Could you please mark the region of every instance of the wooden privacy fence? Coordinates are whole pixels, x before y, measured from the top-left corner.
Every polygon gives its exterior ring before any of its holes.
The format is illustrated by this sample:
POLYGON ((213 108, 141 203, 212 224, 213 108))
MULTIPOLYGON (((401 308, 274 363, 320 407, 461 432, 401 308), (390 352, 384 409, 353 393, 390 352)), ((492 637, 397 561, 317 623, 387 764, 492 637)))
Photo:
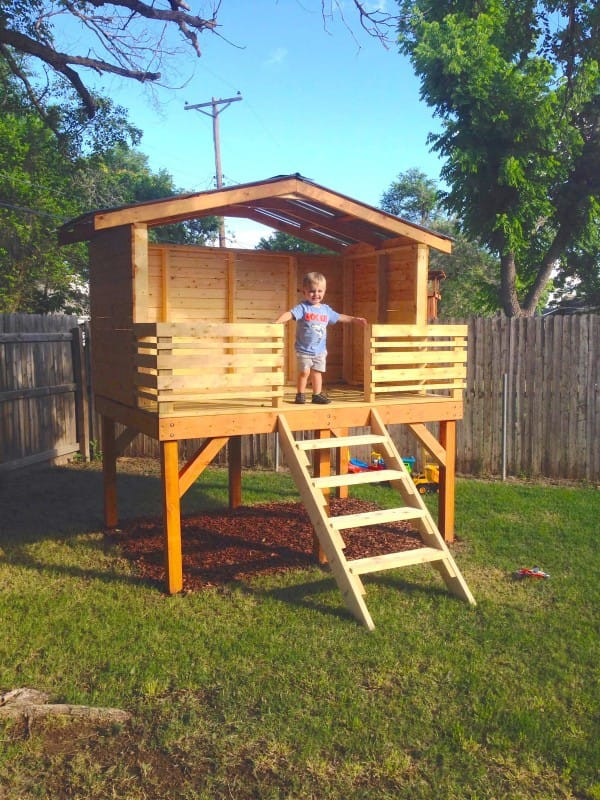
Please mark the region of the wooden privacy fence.
MULTIPOLYGON (((468 321, 468 346, 464 420, 457 423, 457 469, 461 474, 477 476, 525 476, 600 481, 600 315, 573 315, 519 319, 475 318, 468 321)), ((89 376, 85 376, 85 329, 77 325, 77 318, 56 316, 0 315, 0 470, 81 453, 86 457, 90 454, 90 438, 97 439, 97 421, 85 399, 89 376)), ((271 467, 279 462, 276 439, 273 435, 259 434, 242 438, 242 456, 244 465, 271 467)), ((413 439, 403 426, 391 426, 400 453, 423 459, 413 439)), ((126 450, 125 455, 157 457, 157 442, 139 435, 126 450)), ((182 444, 182 458, 197 449, 197 441, 182 444)), ((457 359, 457 366, 463 367, 463 356, 457 359)), ((224 364, 225 371, 235 366, 224 364)))
POLYGON ((575 479, 596 482, 600 481, 600 315, 582 315, 514 319, 498 318, 487 319, 475 318, 469 322, 469 348, 464 420, 457 426, 457 469, 468 475, 502 475, 503 462, 507 475, 575 479))
POLYGON ((84 344, 85 328, 78 325, 77 317, 58 315, 39 315, 7 314, 0 316, 0 472, 27 466, 40 462, 54 461, 81 453, 89 456, 91 423, 85 349, 84 344))

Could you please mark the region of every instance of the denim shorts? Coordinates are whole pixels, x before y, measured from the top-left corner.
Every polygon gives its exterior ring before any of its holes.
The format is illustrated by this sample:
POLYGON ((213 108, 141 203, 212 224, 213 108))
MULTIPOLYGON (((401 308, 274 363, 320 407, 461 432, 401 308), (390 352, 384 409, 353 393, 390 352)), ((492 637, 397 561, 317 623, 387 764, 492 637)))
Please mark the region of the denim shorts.
POLYGON ((300 353, 296 353, 298 370, 302 373, 311 370, 324 373, 326 370, 326 361, 327 353, 325 352, 317 355, 311 355, 300 353))

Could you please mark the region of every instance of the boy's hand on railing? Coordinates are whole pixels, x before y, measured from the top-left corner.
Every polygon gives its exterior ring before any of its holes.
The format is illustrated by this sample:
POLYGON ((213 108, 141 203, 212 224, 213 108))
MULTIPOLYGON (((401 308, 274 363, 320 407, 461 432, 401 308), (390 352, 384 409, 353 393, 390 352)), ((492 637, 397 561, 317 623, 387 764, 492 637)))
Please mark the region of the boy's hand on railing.
POLYGON ((353 317, 352 320, 353 322, 361 325, 364 327, 366 327, 368 323, 366 319, 362 317, 353 317))

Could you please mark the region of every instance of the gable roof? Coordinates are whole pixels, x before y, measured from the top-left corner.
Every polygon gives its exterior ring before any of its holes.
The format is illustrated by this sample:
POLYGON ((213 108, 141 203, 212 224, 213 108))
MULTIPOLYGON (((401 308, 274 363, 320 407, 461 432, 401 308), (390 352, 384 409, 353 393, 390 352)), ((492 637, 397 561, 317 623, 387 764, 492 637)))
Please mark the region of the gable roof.
POLYGON ((321 186, 296 174, 277 176, 266 180, 214 190, 175 196, 121 207, 90 212, 68 222, 59 229, 59 243, 64 244, 91 239, 96 232, 123 225, 144 224, 153 227, 208 216, 238 217, 249 219, 340 253, 348 247, 362 243, 378 249, 385 247, 385 243, 393 239, 395 245, 403 243, 423 243, 444 252, 451 252, 451 239, 321 186))

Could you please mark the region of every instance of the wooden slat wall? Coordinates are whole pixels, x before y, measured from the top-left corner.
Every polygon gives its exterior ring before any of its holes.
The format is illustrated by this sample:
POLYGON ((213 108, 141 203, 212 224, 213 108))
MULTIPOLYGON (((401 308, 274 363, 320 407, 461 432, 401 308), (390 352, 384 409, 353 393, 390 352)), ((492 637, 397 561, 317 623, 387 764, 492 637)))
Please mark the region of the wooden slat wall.
POLYGON ((44 461, 53 461, 78 451, 75 405, 76 377, 73 372, 72 329, 77 327, 78 321, 76 317, 54 315, 35 315, 9 314, 0 316, 0 472, 44 461))
MULTIPOLYGON (((214 248, 203 248, 149 245, 149 301, 147 321, 192 322, 201 320, 208 322, 271 322, 283 311, 289 309, 292 298, 294 304, 302 298, 301 286, 303 274, 312 271, 322 272, 328 281, 326 302, 342 311, 343 297, 342 269, 339 257, 307 254, 294 254, 296 264, 295 285, 290 287, 290 255, 265 251, 220 251, 214 248)), ((328 334, 329 362, 329 378, 334 381, 341 380, 342 360, 342 332, 333 326, 328 334)), ((287 380, 294 381, 294 371, 288 360, 286 367, 287 380)), ((293 324, 287 330, 287 337, 293 337, 293 324)))

